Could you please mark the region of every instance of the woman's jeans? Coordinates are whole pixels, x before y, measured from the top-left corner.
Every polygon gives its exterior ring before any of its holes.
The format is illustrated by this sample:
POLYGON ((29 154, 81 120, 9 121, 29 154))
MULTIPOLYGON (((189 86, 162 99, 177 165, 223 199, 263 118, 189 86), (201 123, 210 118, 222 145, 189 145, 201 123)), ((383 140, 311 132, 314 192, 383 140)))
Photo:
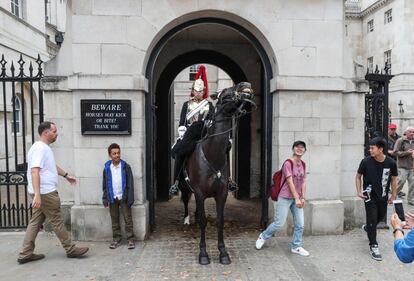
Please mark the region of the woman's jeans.
POLYGON ((296 207, 295 203, 295 199, 291 199, 283 198, 279 197, 275 209, 275 217, 273 222, 268 226, 266 230, 261 233, 261 237, 265 240, 269 239, 269 238, 285 224, 288 214, 289 208, 293 216, 294 227, 294 231, 292 243, 292 249, 294 249, 302 246, 302 239, 304 228, 304 215, 303 208, 296 207))

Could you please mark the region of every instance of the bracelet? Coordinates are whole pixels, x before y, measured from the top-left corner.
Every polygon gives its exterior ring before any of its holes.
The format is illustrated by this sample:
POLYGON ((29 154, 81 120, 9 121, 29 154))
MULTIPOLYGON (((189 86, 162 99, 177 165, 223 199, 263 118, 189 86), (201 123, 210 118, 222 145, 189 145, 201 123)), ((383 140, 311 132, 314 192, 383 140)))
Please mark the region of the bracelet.
POLYGON ((404 235, 405 234, 403 230, 404 229, 398 228, 397 228, 393 230, 393 234, 394 234, 398 231, 399 231, 404 235))
POLYGON ((68 175, 68 173, 65 173, 63 177, 66 178, 68 175))

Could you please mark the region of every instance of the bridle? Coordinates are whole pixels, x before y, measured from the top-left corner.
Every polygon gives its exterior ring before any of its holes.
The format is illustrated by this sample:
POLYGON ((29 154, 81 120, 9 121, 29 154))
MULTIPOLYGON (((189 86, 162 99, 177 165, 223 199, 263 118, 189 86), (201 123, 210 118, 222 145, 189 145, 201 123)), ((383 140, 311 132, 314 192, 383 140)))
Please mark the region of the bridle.
POLYGON ((235 120, 234 124, 229 129, 213 134, 209 134, 207 129, 207 133, 204 136, 199 142, 203 142, 209 138, 229 133, 230 132, 237 127, 239 120, 241 117, 251 113, 257 106, 252 100, 253 96, 253 92, 251 89, 249 93, 241 91, 234 91, 230 100, 225 103, 242 101, 240 105, 236 108, 236 114, 232 114, 231 116, 226 116, 221 119, 216 120, 216 116, 223 111, 224 107, 224 102, 227 97, 228 93, 225 97, 221 96, 222 92, 218 96, 218 100, 214 114, 208 125, 203 127, 203 132, 207 128, 211 128, 214 124, 226 121, 234 118, 235 120), (248 111, 242 108, 247 104, 245 103, 250 103, 252 106, 250 110, 248 111), (218 110, 217 105, 222 105, 218 110))

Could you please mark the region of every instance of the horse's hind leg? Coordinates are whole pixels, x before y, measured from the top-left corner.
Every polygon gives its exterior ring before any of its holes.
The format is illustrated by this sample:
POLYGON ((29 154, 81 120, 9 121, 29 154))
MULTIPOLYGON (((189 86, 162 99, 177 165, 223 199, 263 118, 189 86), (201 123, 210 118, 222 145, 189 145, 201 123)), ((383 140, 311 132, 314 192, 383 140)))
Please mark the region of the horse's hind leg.
POLYGON ((204 206, 204 200, 203 196, 197 195, 195 195, 196 199, 197 213, 198 217, 198 221, 201 233, 199 246, 200 248, 199 259, 199 263, 202 265, 206 265, 210 263, 210 259, 207 252, 206 247, 205 235, 205 231, 207 223, 204 206))
POLYGON ((223 234, 224 222, 224 208, 226 201, 226 195, 222 196, 219 196, 215 198, 216 204, 217 220, 218 242, 219 258, 219 262, 226 265, 231 263, 231 260, 227 252, 225 247, 223 234))
POLYGON ((182 189, 181 197, 184 204, 184 225, 190 225, 190 218, 188 209, 188 205, 191 195, 191 194, 188 190, 184 189, 182 189))

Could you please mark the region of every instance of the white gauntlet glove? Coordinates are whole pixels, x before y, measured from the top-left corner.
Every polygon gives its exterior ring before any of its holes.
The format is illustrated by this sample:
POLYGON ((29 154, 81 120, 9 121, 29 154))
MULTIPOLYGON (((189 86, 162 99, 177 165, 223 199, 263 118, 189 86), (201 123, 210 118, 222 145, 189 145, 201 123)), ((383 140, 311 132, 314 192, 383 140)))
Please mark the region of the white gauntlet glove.
POLYGON ((178 138, 181 139, 182 139, 187 129, 185 126, 179 126, 178 129, 178 138))

